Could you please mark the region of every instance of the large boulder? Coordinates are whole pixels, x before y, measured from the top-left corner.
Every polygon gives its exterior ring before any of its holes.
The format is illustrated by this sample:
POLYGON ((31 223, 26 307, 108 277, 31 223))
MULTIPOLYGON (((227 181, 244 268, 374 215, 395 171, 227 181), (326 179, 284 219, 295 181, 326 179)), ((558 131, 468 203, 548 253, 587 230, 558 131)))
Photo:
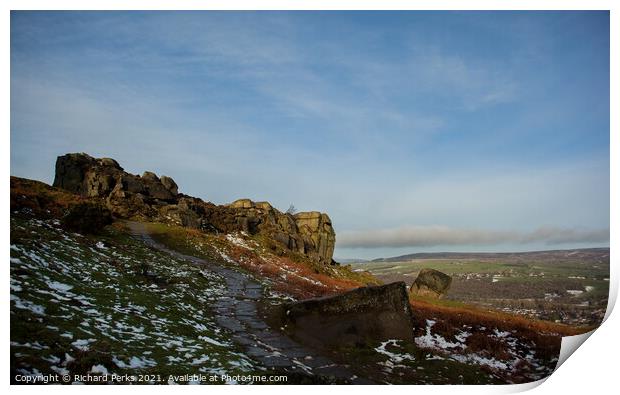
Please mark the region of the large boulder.
POLYGON ((97 159, 83 153, 74 153, 58 157, 56 162, 55 175, 53 186, 64 189, 77 194, 88 197, 93 197, 106 196, 114 187, 116 183, 116 177, 122 174, 123 170, 114 159, 106 158, 97 159))
POLYGON ((358 288, 337 296, 307 300, 283 305, 281 312, 282 325, 287 333, 301 342, 320 348, 375 346, 380 342, 392 339, 413 342, 413 318, 405 282, 397 282, 387 285, 358 288))
POLYGON ((410 288, 410 293, 421 296, 428 296, 438 298, 440 298, 444 296, 450 287, 452 279, 449 275, 433 269, 425 268, 420 271, 416 279, 410 288))
POLYGON ((137 212, 140 216, 148 216, 153 214, 150 205, 176 204, 178 193, 178 188, 175 182, 169 177, 164 176, 160 179, 156 174, 147 171, 141 176, 130 174, 124 171, 116 161, 110 158, 95 158, 83 153, 72 153, 57 158, 54 186, 67 190, 85 197, 103 198, 114 214, 120 217, 134 216, 137 212))

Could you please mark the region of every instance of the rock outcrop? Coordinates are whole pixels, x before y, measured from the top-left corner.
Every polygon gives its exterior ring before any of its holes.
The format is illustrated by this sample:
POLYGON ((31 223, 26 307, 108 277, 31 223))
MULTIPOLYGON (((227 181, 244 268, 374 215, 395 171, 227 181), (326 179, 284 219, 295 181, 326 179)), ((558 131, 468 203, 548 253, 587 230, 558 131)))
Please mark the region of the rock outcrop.
POLYGON ((228 233, 238 231, 263 235, 272 242, 272 248, 293 251, 325 264, 331 264, 335 243, 335 233, 331 224, 331 220, 327 214, 318 212, 283 213, 273 207, 267 202, 254 202, 249 199, 240 199, 228 205, 218 205, 179 193, 177 184, 172 178, 147 171, 140 176, 127 173, 114 159, 106 158, 97 159, 80 152, 57 157, 56 172, 53 185, 85 197, 101 198, 107 207, 117 218, 139 218, 144 220, 157 221, 195 228, 208 232, 228 233))
POLYGON ((446 293, 451 285, 452 279, 450 276, 439 271, 432 269, 425 268, 420 271, 416 279, 410 287, 410 292, 415 295, 424 296, 429 296, 437 298, 443 297, 446 293))
POLYGON ((413 319, 405 282, 396 282, 391 284, 371 287, 363 287, 332 297, 313 299, 282 305, 281 316, 282 325, 289 334, 303 343, 320 348, 375 346, 380 342, 392 339, 413 342, 413 319))

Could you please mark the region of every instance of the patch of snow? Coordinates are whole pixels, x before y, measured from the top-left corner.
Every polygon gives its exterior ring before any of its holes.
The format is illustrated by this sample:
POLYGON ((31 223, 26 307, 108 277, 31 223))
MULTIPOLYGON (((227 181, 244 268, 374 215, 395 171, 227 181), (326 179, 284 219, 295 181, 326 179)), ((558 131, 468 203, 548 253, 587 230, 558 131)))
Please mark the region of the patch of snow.
POLYGON ((226 239, 233 244, 240 247, 247 249, 252 250, 252 249, 246 242, 243 238, 239 237, 234 234, 226 234, 226 239))
POLYGON ((439 334, 432 335, 431 331, 432 327, 437 321, 427 320, 426 334, 422 336, 415 338, 415 342, 419 347, 424 348, 429 348, 434 349, 445 350, 455 348, 459 348, 464 349, 465 345, 461 343, 457 343, 449 342, 439 334))
POLYGON ((191 363, 193 365, 198 365, 210 360, 210 356, 204 354, 199 358, 194 359, 191 363))
POLYGON ((415 361, 415 358, 409 354, 399 354, 386 350, 387 345, 391 345, 394 347, 400 347, 398 344, 398 340, 391 339, 381 343, 381 345, 375 348, 375 351, 381 354, 388 356, 389 360, 395 363, 400 363, 406 360, 415 361))
POLYGON ((463 331, 456 335, 455 334, 455 338, 461 343, 465 343, 466 339, 470 336, 471 336, 471 333, 466 331, 463 331))
POLYGON ((451 359, 455 360, 462 363, 471 363, 486 366, 492 369, 499 370, 506 370, 510 367, 507 363, 499 361, 493 358, 489 358, 483 357, 477 354, 471 354, 463 355, 459 354, 451 355, 451 359))
POLYGON ((69 373, 69 372, 66 368, 62 367, 54 366, 50 366, 51 369, 57 373, 61 375, 68 375, 69 373))
POLYGON ((98 374, 107 375, 109 374, 107 368, 105 368, 105 366, 101 364, 97 364, 99 365, 93 365, 90 371, 91 373, 98 374))
POLYGON ((55 281, 48 281, 47 284, 49 288, 62 292, 65 292, 70 290, 74 287, 73 286, 65 284, 55 281))
POLYGON ((54 355, 50 355, 49 357, 41 357, 41 359, 42 359, 49 362, 53 364, 58 364, 61 360, 61 359, 54 355))
POLYGON ((142 358, 134 356, 129 359, 129 364, 127 364, 121 360, 114 356, 112 361, 120 368, 130 368, 134 369, 151 367, 157 365, 156 361, 146 358, 142 358))
POLYGON ((209 337, 205 336, 198 336, 199 339, 211 344, 218 346, 225 347, 229 347, 230 345, 231 344, 222 343, 209 337))
POLYGON ((75 359, 67 353, 65 353, 65 359, 62 365, 65 366, 70 363, 76 360, 75 359))
POLYGON ((21 309, 30 311, 38 315, 45 315, 45 307, 39 305, 27 300, 24 300, 13 294, 10 295, 10 300, 15 303, 15 307, 21 309))
POLYGON ((494 330, 494 335, 499 338, 504 338, 510 335, 512 333, 505 331, 499 331, 496 327, 494 330))
POLYGON ((89 350, 89 343, 93 342, 96 340, 94 339, 79 339, 71 343, 74 347, 80 350, 85 351, 89 350))

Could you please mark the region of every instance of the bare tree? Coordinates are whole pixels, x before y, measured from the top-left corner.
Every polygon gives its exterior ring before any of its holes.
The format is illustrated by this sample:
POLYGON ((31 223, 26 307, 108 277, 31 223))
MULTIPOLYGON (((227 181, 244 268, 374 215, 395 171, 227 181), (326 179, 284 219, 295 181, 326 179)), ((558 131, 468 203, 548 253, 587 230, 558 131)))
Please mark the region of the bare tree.
POLYGON ((287 209, 286 214, 294 215, 297 211, 297 210, 293 204, 290 204, 289 208, 287 209))

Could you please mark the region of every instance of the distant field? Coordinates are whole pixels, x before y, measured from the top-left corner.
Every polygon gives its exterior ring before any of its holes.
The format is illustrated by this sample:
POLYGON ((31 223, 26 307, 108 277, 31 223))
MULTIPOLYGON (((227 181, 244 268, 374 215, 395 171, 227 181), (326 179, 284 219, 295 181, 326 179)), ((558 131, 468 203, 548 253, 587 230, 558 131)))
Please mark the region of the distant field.
POLYGON ((495 254, 488 258, 483 255, 478 257, 430 258, 410 259, 402 261, 351 263, 354 270, 367 270, 385 282, 404 281, 408 284, 412 283, 422 268, 432 268, 453 276, 453 284, 445 299, 471 303, 529 316, 568 324, 589 325, 596 325, 601 322, 606 309, 609 286, 609 249, 584 253, 560 251, 554 253, 495 254))

